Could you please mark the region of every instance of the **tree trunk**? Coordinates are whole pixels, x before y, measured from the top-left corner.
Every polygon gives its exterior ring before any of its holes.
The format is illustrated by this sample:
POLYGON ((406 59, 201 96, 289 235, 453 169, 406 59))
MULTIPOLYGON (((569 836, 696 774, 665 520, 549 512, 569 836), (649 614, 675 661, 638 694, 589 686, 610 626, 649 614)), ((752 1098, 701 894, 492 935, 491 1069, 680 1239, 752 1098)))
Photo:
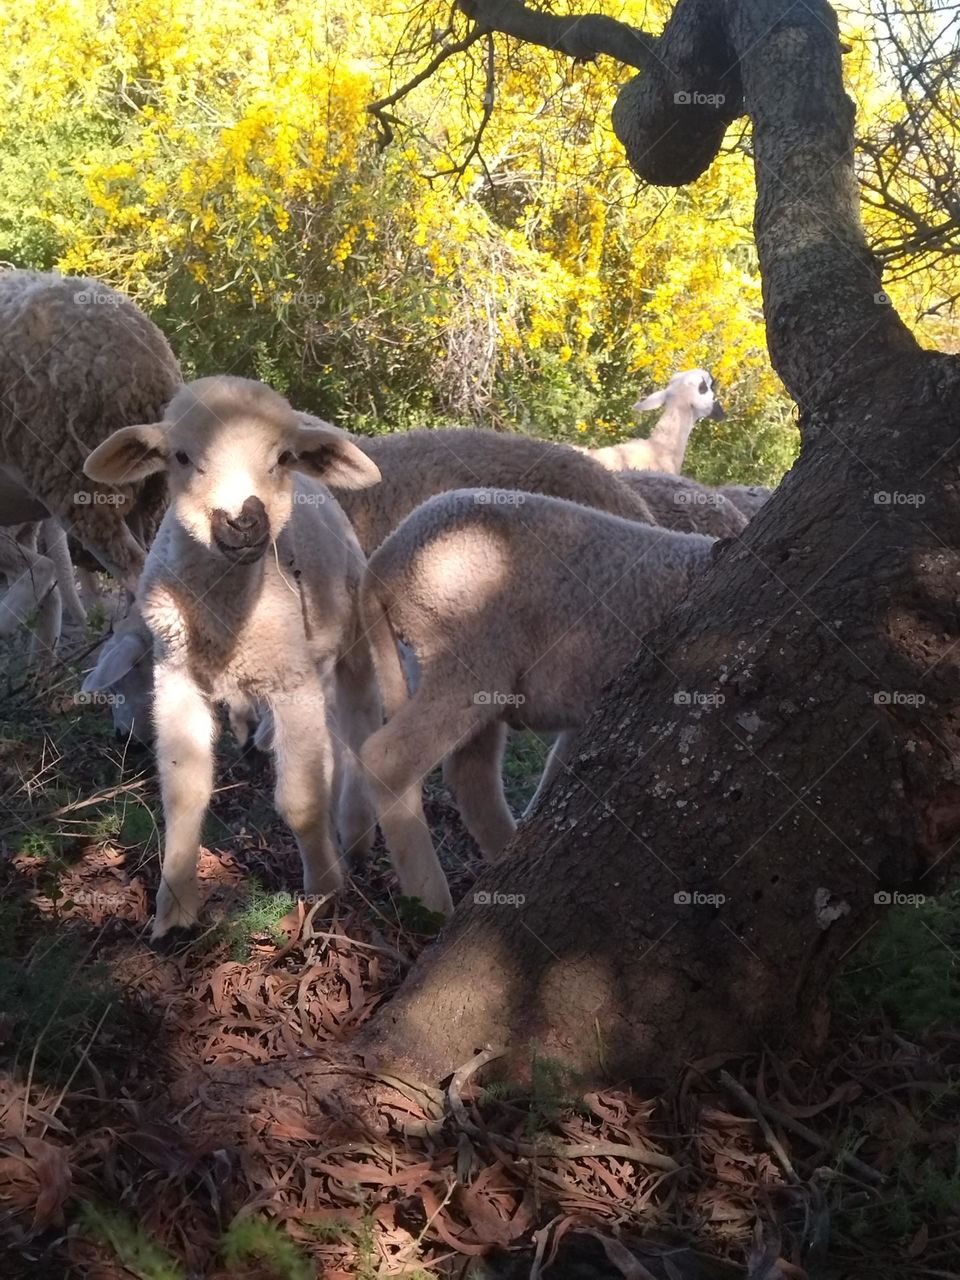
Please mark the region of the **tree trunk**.
MULTIPOLYGON (((663 1076, 688 1059, 814 1035, 824 983, 837 962, 871 930, 891 891, 933 894, 945 875, 960 827, 956 702, 960 525, 956 450, 960 417, 960 360, 920 351, 885 298, 857 216, 852 157, 853 108, 843 92, 835 17, 827 4, 768 0, 728 0, 708 6, 713 40, 732 53, 754 129, 758 194, 756 221, 771 358, 801 407, 802 455, 777 494, 610 690, 583 733, 577 758, 498 865, 487 870, 442 937, 357 1045, 380 1062, 438 1079, 489 1042, 507 1045, 506 1070, 523 1071, 533 1054, 548 1055, 590 1075, 663 1076)), ((664 148, 641 145, 674 108, 643 91, 645 72, 621 93, 616 127, 633 111, 627 152, 639 172, 665 180, 664 148)), ((673 75, 703 75, 702 0, 681 0, 659 44, 675 29, 673 75)), ((719 146, 714 122, 705 120, 693 168, 719 146)), ((680 154, 673 175, 683 181, 691 158, 680 154)))

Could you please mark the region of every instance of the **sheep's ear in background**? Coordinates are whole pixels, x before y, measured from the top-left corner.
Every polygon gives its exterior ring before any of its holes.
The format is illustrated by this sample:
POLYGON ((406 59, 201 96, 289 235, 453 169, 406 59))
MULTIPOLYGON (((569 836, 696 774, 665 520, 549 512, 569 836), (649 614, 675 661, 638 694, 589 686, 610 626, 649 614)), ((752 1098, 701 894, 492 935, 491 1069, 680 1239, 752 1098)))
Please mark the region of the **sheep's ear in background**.
POLYGON ((297 414, 301 424, 290 441, 290 452, 294 455, 288 464, 292 469, 311 476, 330 486, 347 489, 360 489, 379 483, 381 476, 379 468, 345 433, 331 424, 306 414, 297 414))
POLYGON ((634 404, 633 409, 634 413, 661 407, 666 403, 666 390, 658 390, 645 398, 640 400, 634 404))
POLYGON ((118 635, 111 636, 104 644, 95 667, 88 673, 81 686, 82 692, 87 693, 108 690, 123 678, 145 655, 151 647, 148 639, 136 631, 128 631, 118 635))
POLYGON ((92 480, 115 485, 127 484, 140 480, 165 468, 167 455, 167 423, 160 422, 122 428, 114 432, 87 457, 82 470, 92 480))

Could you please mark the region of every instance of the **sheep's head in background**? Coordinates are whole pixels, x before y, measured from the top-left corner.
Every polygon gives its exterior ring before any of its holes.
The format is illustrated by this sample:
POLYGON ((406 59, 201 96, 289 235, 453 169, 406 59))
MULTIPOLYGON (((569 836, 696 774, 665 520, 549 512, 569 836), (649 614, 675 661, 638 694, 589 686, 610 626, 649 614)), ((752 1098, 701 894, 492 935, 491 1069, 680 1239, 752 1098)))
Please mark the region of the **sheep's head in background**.
POLYGON ((211 377, 184 385, 173 398, 161 422, 119 429, 89 455, 83 468, 89 477, 112 484, 141 480, 164 469, 167 474, 172 515, 196 542, 221 559, 240 565, 259 561, 290 518, 294 501, 294 471, 342 488, 362 488, 379 481, 378 467, 335 426, 296 413, 283 397, 261 383, 235 377, 211 377))
POLYGON ((95 666, 82 682, 83 694, 98 694, 110 706, 115 730, 119 738, 134 740, 144 746, 151 746, 153 731, 152 721, 153 669, 152 636, 135 606, 126 618, 119 622, 102 647, 95 666))
POLYGON ((715 396, 713 378, 707 370, 693 369, 676 373, 665 387, 638 401, 633 407, 634 414, 657 408, 674 409, 695 422, 703 418, 721 419, 725 416, 722 406, 715 396))

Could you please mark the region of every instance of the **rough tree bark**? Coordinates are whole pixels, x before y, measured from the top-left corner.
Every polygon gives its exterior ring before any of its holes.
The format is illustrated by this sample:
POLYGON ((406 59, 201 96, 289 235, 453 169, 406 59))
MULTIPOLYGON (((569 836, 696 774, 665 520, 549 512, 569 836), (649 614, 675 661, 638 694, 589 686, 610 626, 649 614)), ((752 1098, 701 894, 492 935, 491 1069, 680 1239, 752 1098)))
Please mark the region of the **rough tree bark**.
POLYGON ((558 780, 538 814, 522 828, 503 862, 483 874, 477 892, 523 896, 522 907, 466 900, 441 939, 362 1038, 367 1053, 428 1078, 442 1077, 486 1042, 508 1045, 507 1069, 522 1071, 535 1051, 592 1075, 661 1076, 693 1057, 810 1035, 827 975, 879 919, 878 895, 897 890, 932 894, 948 870, 960 827, 956 700, 958 643, 960 360, 920 350, 887 301, 859 223, 852 163, 853 109, 843 90, 835 17, 820 0, 681 0, 657 47, 669 67, 643 73, 622 91, 614 119, 633 166, 647 179, 680 183, 702 170, 720 145, 720 124, 703 112, 671 127, 693 104, 673 100, 673 84, 708 96, 736 83, 754 125, 758 193, 756 223, 771 358, 801 408, 802 455, 773 500, 607 694, 582 736, 572 775, 558 780))

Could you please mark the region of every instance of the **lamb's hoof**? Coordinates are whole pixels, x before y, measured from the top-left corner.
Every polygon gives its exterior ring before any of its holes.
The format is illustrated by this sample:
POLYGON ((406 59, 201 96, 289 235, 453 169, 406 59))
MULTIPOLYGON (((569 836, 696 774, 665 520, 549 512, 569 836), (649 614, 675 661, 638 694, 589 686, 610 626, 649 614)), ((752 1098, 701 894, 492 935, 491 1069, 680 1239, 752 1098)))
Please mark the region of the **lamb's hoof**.
POLYGON ((150 946, 155 953, 163 955, 172 955, 184 951, 194 944, 201 933, 201 926, 197 923, 187 926, 176 925, 169 928, 162 935, 157 935, 155 930, 151 933, 150 946))

